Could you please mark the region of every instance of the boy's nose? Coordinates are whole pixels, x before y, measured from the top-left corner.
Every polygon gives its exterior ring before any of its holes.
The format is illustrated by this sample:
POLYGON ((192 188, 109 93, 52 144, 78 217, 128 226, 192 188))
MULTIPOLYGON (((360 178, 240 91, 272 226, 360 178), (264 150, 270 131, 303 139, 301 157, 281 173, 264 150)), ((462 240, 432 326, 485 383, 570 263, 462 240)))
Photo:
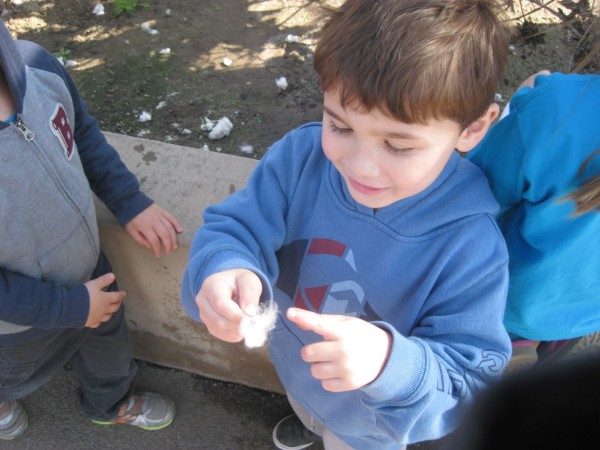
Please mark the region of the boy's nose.
POLYGON ((357 146, 353 154, 351 165, 352 167, 352 171, 356 176, 367 177, 375 177, 380 175, 381 171, 380 167, 373 153, 373 149, 366 146, 357 146))

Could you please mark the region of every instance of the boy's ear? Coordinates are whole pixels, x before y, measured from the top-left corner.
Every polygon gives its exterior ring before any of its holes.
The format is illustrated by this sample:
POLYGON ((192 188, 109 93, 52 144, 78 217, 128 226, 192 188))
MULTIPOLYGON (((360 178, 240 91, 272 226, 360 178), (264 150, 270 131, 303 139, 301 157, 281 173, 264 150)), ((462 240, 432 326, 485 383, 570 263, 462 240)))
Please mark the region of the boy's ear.
POLYGON ((482 140, 492 123, 496 120, 499 115, 499 107, 495 102, 488 107, 486 112, 478 119, 466 127, 461 133, 456 145, 456 149, 461 153, 465 153, 471 150, 482 140))

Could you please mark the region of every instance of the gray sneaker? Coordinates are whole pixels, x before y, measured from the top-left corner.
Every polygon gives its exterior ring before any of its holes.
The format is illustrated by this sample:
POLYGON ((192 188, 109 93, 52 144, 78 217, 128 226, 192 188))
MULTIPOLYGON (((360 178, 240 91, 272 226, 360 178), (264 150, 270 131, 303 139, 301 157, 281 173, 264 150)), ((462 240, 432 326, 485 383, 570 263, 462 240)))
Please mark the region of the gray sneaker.
POLYGON ((0 439, 5 440, 12 440, 23 434, 28 425, 28 419, 25 411, 18 401, 11 400, 11 401, 0 402, 0 439))
POLYGON ((276 447, 281 450, 300 450, 311 446, 315 443, 321 441, 321 437, 306 428, 296 414, 292 414, 281 419, 275 426, 272 433, 272 438, 276 447))
POLYGON ((104 420, 92 419, 92 422, 101 425, 119 425, 119 424, 136 426, 146 430, 158 430, 167 427, 172 423, 175 413, 175 406, 173 401, 169 398, 156 393, 144 392, 139 394, 130 396, 123 401, 120 406, 116 417, 111 420, 104 420))

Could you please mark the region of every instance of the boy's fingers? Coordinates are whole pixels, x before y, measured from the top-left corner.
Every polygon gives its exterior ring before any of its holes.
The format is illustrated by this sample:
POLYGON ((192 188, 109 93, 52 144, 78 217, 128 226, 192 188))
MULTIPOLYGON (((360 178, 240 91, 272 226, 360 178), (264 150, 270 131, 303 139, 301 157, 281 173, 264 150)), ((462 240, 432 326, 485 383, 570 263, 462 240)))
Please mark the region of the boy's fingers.
POLYGON ((256 275, 252 273, 246 273, 241 276, 237 285, 238 292, 237 292, 239 308, 251 317, 258 313, 258 306, 262 290, 262 284, 256 275))
POLYGON ((131 229, 131 230, 130 234, 135 241, 140 245, 145 247, 150 248, 149 244, 142 233, 135 229, 131 229))
POLYGON ((174 228, 177 233, 181 233, 183 230, 182 226, 176 218, 165 210, 162 211, 162 212, 164 216, 170 223, 174 228))
POLYGON ((225 320, 228 322, 232 322, 237 327, 243 316, 241 309, 235 301, 229 298, 220 297, 214 296, 216 297, 205 297, 205 299, 199 302, 209 311, 215 312, 214 320, 225 320))
POLYGON ((115 280, 116 276, 112 273, 107 273, 91 281, 97 285, 98 289, 101 290, 105 288, 110 286, 115 280))
POLYGON ((306 362, 311 363, 327 363, 336 360, 336 357, 339 356, 339 348, 333 341, 321 341, 304 346, 301 350, 302 359, 306 362))
POLYGON ((308 331, 312 331, 322 336, 324 339, 329 340, 335 339, 339 337, 338 329, 339 327, 340 321, 337 316, 320 314, 298 308, 293 307, 288 309, 287 314, 287 318, 301 328, 308 331))
POLYGON ((170 253, 172 251, 177 248, 177 238, 175 229, 171 223, 165 218, 161 218, 161 223, 165 230, 167 234, 168 238, 168 248, 164 240, 163 243, 166 253, 170 253))

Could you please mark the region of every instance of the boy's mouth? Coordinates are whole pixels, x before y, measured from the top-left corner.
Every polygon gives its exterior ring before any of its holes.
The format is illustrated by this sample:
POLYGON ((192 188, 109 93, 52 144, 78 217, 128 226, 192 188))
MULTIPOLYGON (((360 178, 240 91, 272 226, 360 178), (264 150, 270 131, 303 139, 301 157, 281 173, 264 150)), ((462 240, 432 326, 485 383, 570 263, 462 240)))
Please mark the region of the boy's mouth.
POLYGON ((372 196, 377 195, 384 191, 384 188, 378 188, 365 185, 351 178, 348 178, 349 183, 353 189, 360 193, 365 195, 372 196))

